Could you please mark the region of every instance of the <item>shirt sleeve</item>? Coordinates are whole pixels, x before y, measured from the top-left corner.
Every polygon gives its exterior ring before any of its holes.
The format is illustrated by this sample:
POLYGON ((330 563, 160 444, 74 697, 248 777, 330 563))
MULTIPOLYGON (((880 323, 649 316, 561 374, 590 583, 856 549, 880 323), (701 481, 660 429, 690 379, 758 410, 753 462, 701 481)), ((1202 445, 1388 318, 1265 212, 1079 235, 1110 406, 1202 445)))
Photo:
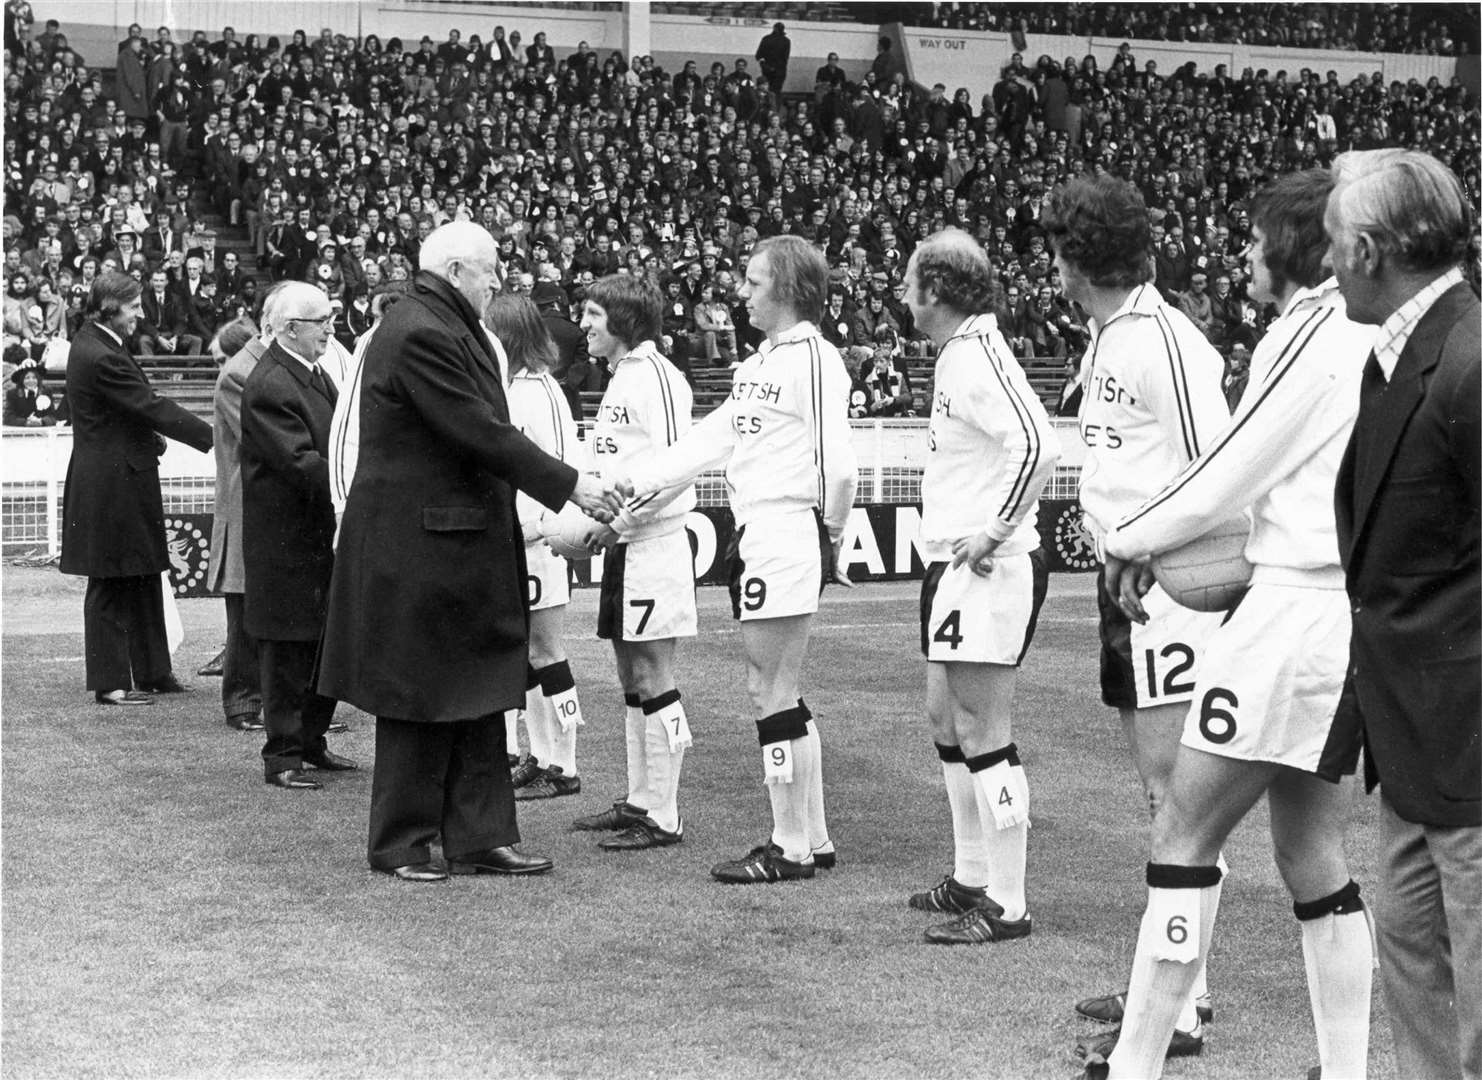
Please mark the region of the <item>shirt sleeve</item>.
MULTIPOLYGON (((1271 370, 1262 383, 1249 389, 1234 420, 1195 460, 1158 493, 1121 521, 1104 539, 1105 551, 1119 558, 1137 560, 1181 546, 1255 503, 1307 462, 1337 433, 1353 423, 1353 410, 1337 407, 1333 397, 1340 378, 1317 363, 1304 363, 1301 349, 1271 370)), ((1268 339, 1261 344, 1278 351, 1283 345, 1268 339)), ((1283 337, 1288 344, 1296 334, 1283 337)))
POLYGON ((986 363, 975 365, 971 392, 966 396, 964 419, 981 429, 1004 450, 996 462, 984 464, 994 470, 993 496, 987 508, 991 513, 983 529, 994 541, 1007 541, 1032 511, 1060 456, 1060 445, 1046 412, 1001 338, 996 335, 988 339, 986 363))
POLYGON ((836 544, 842 535, 852 509, 857 480, 857 466, 848 414, 851 379, 837 351, 819 337, 813 365, 796 365, 800 373, 806 372, 818 391, 797 399, 814 402, 814 424, 819 456, 821 513, 831 541, 836 544))
MULTIPOLYGON (((693 396, 688 384, 676 369, 655 363, 653 368, 656 378, 643 398, 643 418, 645 429, 651 434, 655 450, 647 458, 657 458, 662 450, 675 446, 692 427, 693 396)), ((644 522, 660 517, 662 510, 688 490, 689 484, 680 482, 663 486, 642 499, 634 497, 615 520, 612 527, 620 535, 625 535, 644 522)))

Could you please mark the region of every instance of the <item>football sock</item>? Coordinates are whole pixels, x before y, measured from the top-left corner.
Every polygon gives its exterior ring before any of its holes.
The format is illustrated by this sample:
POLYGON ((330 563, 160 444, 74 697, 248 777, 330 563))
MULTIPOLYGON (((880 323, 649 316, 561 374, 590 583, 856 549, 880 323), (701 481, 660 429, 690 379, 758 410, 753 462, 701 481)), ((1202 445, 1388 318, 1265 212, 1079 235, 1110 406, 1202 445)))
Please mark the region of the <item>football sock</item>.
POLYGON ((1207 956, 1215 920, 1215 888, 1221 876, 1217 866, 1195 867, 1148 863, 1149 902, 1141 923, 1120 1036, 1109 1061, 1112 1080, 1154 1080, 1161 1076, 1166 1053, 1179 1014, 1188 999, 1200 959, 1207 956))
POLYGON ((807 828, 810 850, 815 853, 834 852, 834 847, 830 838, 825 814, 823 781, 821 759, 821 743, 816 721, 801 697, 798 701, 798 708, 804 713, 807 726, 806 739, 813 748, 813 759, 816 765, 807 778, 807 828))
POLYGON ((553 704, 552 717, 564 731, 584 724, 581 709, 569 663, 563 660, 535 671, 544 695, 553 704))
MULTIPOLYGON (((1198 1006, 1201 1001, 1207 1002, 1209 995, 1207 976, 1207 956, 1201 956, 1189 996, 1176 1022, 1176 1029, 1186 1032, 1194 1032, 1199 1024, 1198 1006)), ((1224 880, 1228 872, 1228 866, 1221 852, 1216 865, 1220 872, 1220 881, 1212 887, 1213 892, 1213 913, 1210 918, 1217 918, 1224 880)))
POLYGON ((641 708, 641 700, 637 694, 625 694, 625 726, 627 757, 628 791, 626 802, 630 805, 647 810, 645 803, 647 783, 646 762, 646 720, 641 708))
POLYGON ((969 770, 960 746, 935 744, 941 762, 953 826, 954 854, 953 878, 961 885, 977 888, 986 887, 990 877, 988 855, 978 808, 977 787, 969 770))
POLYGON ((503 713, 506 733, 506 747, 507 755, 514 760, 520 756, 520 747, 518 730, 520 721, 522 717, 522 710, 509 710, 503 713))
POLYGON ((649 816, 663 831, 674 832, 678 830, 680 820, 677 805, 677 791, 685 750, 692 742, 680 694, 676 689, 641 704, 645 721, 645 765, 647 781, 646 808, 649 816))
POLYGON ((533 667, 527 670, 527 685, 524 715, 530 752, 541 767, 548 767, 552 762, 551 722, 544 707, 538 674, 533 667))
POLYGON ((1366 1075, 1373 962, 1373 947, 1367 915, 1356 882, 1350 881, 1341 890, 1313 902, 1294 904, 1294 912, 1301 923, 1303 953, 1323 1077, 1363 1080, 1366 1075))
POLYGON ((800 862, 812 858, 808 838, 807 809, 807 779, 810 769, 816 768, 817 756, 807 742, 807 721, 797 707, 762 718, 757 723, 759 740, 763 753, 765 784, 772 810, 774 824, 771 841, 781 848, 785 858, 800 862))
POLYGON ((1029 798, 1027 784, 1015 745, 1011 743, 1001 749, 965 759, 974 786, 984 850, 988 861, 987 895, 1004 909, 1002 918, 1009 922, 1023 919, 1027 910, 1025 887, 1029 798))

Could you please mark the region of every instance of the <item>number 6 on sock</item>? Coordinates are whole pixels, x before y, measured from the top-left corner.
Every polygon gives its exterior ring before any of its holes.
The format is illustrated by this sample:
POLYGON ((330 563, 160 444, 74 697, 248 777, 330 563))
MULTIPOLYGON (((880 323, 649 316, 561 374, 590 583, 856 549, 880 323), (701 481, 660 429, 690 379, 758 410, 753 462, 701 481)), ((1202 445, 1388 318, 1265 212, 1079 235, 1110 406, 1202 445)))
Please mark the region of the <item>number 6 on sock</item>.
POLYGON ((762 747, 764 762, 764 782, 768 784, 789 783, 793 782, 793 756, 790 742, 770 743, 762 747))
POLYGON ((1149 922, 1153 954, 1156 959, 1184 963, 1196 962, 1199 953, 1200 899, 1201 889, 1150 889, 1149 904, 1146 918, 1149 922))

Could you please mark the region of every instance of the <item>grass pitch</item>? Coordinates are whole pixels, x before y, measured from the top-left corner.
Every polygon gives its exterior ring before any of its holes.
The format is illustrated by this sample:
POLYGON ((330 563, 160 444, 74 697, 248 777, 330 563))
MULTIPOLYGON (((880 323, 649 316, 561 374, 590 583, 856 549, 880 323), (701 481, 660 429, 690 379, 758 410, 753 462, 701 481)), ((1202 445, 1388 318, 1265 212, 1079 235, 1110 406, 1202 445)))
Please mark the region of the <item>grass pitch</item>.
MULTIPOLYGON (((187 638, 175 660, 198 690, 137 711, 96 707, 82 687, 81 582, 46 570, 7 569, 3 597, 3 1072, 6 1077, 340 1077, 723 1078, 1072 1077, 1074 1039, 1099 1029, 1071 1012, 1076 998, 1124 986, 1144 897, 1146 838, 1141 795, 1115 718, 1096 696, 1094 601, 1089 577, 1056 576, 1019 687, 1016 733, 1033 791, 1029 892, 1036 930, 1029 940, 963 949, 921 944, 928 916, 905 908, 907 893, 936 882, 952 866, 948 810, 922 707, 924 668, 917 649, 916 585, 899 583, 828 592, 811 648, 806 698, 820 721, 831 826, 841 865, 808 883, 728 888, 710 881, 707 867, 762 840, 770 823, 735 631, 721 589, 701 589, 701 637, 680 647, 681 684, 695 736, 681 791, 686 842, 654 852, 608 855, 566 825, 624 793, 622 707, 608 648, 594 638, 595 591, 576 594, 569 647, 588 722, 578 747, 582 795, 520 806, 525 849, 553 856, 557 871, 539 879, 464 878, 412 886, 370 872, 364 860, 373 721, 342 706, 353 731, 331 742, 368 768, 326 778, 323 792, 282 792, 261 783, 260 739, 222 725, 218 680, 192 678, 223 636, 220 601, 182 601, 187 638)), ((1210 971, 1217 1015, 1202 1058, 1170 1062, 1168 1077, 1301 1077, 1316 1060, 1296 922, 1271 861, 1263 806, 1236 832, 1210 971)), ((1375 803, 1356 795, 1349 849, 1355 877, 1367 888, 1375 879, 1375 803)), ((1370 1076, 1394 1076, 1382 1006, 1376 993, 1370 1076)))

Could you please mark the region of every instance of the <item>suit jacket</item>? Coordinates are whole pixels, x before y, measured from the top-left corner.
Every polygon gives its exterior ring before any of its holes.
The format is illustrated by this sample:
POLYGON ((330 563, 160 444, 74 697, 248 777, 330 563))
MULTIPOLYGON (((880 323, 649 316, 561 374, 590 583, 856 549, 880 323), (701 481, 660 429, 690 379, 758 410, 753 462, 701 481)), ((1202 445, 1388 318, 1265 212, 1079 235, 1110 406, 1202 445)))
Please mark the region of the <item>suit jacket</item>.
POLYGON ((1414 330, 1386 387, 1377 371, 1366 372, 1358 418, 1337 479, 1336 504, 1339 543, 1353 610, 1351 665, 1339 718, 1362 721, 1366 748, 1366 779, 1371 790, 1377 783, 1398 814, 1408 821, 1442 827, 1482 825, 1482 621, 1479 567, 1479 399, 1482 395, 1482 310, 1467 285, 1461 284, 1443 294, 1414 330))
POLYGON ((254 638, 283 641, 316 641, 321 634, 332 568, 335 521, 329 486, 328 442, 333 410, 333 390, 324 393, 313 384, 310 370, 276 343, 270 345, 243 385, 240 416, 241 430, 242 543, 245 569, 244 627, 254 638))
POLYGON ((162 334, 171 337, 190 332, 184 303, 179 293, 167 285, 164 294, 164 303, 160 303, 152 289, 146 288, 141 298, 145 324, 139 328, 147 336, 156 337, 162 334))
POLYGON ((71 345, 66 375, 66 397, 73 428, 73 440, 64 493, 61 572, 92 577, 146 576, 168 570, 162 499, 159 482, 157 434, 166 436, 206 452, 212 448, 211 427, 174 402, 157 394, 136 359, 91 321, 80 328, 71 345))
POLYGON ((210 560, 206 585, 211 592, 242 594, 245 589, 245 571, 242 552, 242 489, 240 456, 242 392, 247 379, 269 346, 260 338, 254 338, 225 362, 216 381, 213 403, 213 423, 216 482, 210 560))
POLYGON ((466 721, 519 706, 525 693, 528 631, 524 547, 515 508, 515 487, 553 510, 562 506, 575 487, 577 471, 546 454, 510 424, 507 402, 489 337, 469 303, 442 278, 419 272, 409 295, 389 311, 370 340, 363 357, 360 444, 355 476, 343 516, 323 649, 319 691, 381 716, 421 722, 466 721))

